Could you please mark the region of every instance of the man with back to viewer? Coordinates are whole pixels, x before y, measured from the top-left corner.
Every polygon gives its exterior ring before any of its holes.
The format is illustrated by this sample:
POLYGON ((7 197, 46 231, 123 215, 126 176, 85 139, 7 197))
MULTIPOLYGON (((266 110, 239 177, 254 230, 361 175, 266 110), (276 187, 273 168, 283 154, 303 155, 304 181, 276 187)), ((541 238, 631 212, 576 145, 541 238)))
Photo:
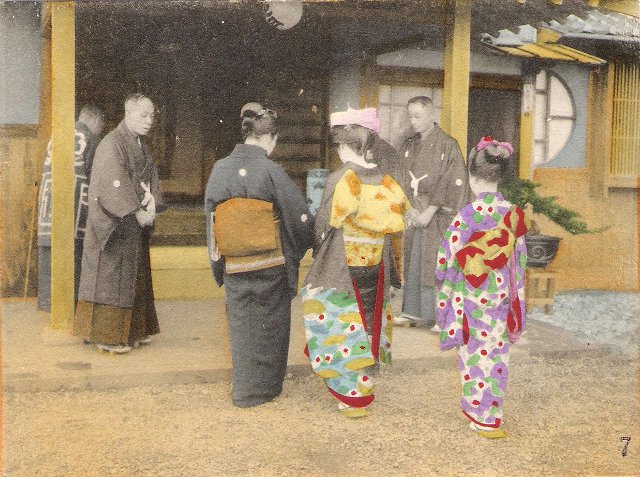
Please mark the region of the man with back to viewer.
POLYGON ((149 242, 156 213, 164 210, 157 169, 143 140, 154 122, 154 106, 151 100, 142 94, 136 92, 125 100, 125 117, 116 128, 105 136, 96 151, 89 190, 89 210, 78 301, 73 328, 74 333, 87 341, 96 343, 99 349, 119 354, 131 351, 131 346, 150 343, 152 335, 160 333, 154 302, 150 267, 149 242))
POLYGON ((425 96, 417 96, 409 100, 407 105, 410 124, 415 133, 405 141, 400 149, 402 158, 400 182, 413 207, 407 214, 407 226, 404 237, 404 271, 403 314, 396 320, 396 324, 419 323, 429 326, 435 325, 435 276, 437 251, 444 233, 460 208, 469 201, 471 193, 466 165, 456 140, 444 132, 436 123, 437 113, 431 99, 425 96))
MULTIPOLYGON (((103 111, 94 105, 88 104, 82 107, 77 120, 74 133, 75 139, 74 164, 75 182, 74 180, 75 203, 74 278, 74 301, 77 301, 81 263, 88 210, 87 194, 94 155, 100 139, 99 136, 105 126, 105 119, 103 111)), ((50 311, 51 303, 51 186, 51 142, 49 142, 40 185, 38 231, 38 307, 43 310, 50 311)))

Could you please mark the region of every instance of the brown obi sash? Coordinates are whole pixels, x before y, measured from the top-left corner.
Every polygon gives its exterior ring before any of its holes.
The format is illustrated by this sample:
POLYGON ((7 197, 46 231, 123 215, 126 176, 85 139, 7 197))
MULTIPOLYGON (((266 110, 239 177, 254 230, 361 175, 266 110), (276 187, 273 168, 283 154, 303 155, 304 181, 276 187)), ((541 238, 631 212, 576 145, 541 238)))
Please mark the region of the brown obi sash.
POLYGON ((282 251, 279 233, 279 221, 276 217, 271 202, 254 199, 242 198, 232 198, 218 205, 215 210, 214 234, 214 240, 220 255, 225 256, 225 267, 227 273, 237 273, 262 269, 284 264, 285 260, 282 251))

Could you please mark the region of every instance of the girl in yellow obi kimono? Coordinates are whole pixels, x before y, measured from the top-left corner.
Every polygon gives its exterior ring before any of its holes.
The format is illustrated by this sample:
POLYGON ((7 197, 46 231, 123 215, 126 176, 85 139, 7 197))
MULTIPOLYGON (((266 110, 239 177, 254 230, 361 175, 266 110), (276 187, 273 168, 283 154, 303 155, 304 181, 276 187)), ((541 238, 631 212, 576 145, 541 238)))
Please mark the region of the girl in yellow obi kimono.
POLYGON ((363 130, 380 128, 375 109, 332 114, 332 131, 343 166, 328 177, 322 201, 317 213, 315 228, 314 260, 302 290, 304 320, 307 342, 306 352, 316 373, 324 379, 329 391, 339 402, 339 410, 349 417, 363 417, 374 398, 371 370, 379 362, 391 364, 392 313, 386 295, 389 285, 399 286, 390 245, 390 235, 404 230, 404 215, 409 205, 406 196, 394 179, 381 173, 376 164, 367 162, 368 134, 363 134, 363 130))

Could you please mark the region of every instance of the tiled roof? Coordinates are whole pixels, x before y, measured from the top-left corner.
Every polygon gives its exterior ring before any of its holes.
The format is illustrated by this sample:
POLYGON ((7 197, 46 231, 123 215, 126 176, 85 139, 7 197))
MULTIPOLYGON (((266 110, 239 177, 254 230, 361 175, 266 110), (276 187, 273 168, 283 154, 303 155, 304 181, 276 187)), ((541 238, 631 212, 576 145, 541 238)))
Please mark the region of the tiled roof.
POLYGON ((535 28, 529 25, 521 25, 516 33, 510 30, 505 29, 499 31, 497 36, 492 36, 486 33, 482 35, 482 42, 493 49, 518 57, 557 61, 574 62, 591 65, 596 65, 606 63, 606 61, 594 56, 564 45, 539 41, 538 32, 535 28))
POLYGON ((563 34, 611 35, 617 37, 640 38, 640 19, 618 13, 613 13, 605 14, 597 10, 589 12, 587 18, 583 19, 575 15, 570 15, 561 23, 554 20, 545 25, 563 34))
MULTIPOLYGON (((592 10, 585 19, 572 14, 561 22, 554 20, 547 23, 543 22, 541 26, 552 29, 563 35, 579 35, 604 37, 608 36, 612 39, 619 39, 623 37, 630 40, 640 39, 640 19, 618 13, 605 14, 597 10, 592 10)), ((482 33, 482 41, 487 44, 495 46, 516 47, 536 42, 536 28, 530 25, 522 25, 517 28, 517 33, 511 30, 505 29, 499 31, 497 36, 493 36, 486 33, 482 33)))
POLYGON ((605 63, 606 61, 581 50, 558 44, 563 38, 581 39, 603 41, 640 43, 640 19, 618 13, 605 14, 597 10, 591 10, 584 19, 573 14, 569 15, 561 21, 552 20, 540 23, 540 28, 557 32, 557 37, 540 41, 539 30, 530 25, 522 25, 513 30, 506 29, 500 30, 495 37, 487 33, 482 34, 482 43, 494 49, 516 56, 548 60, 577 62, 594 65, 605 63))

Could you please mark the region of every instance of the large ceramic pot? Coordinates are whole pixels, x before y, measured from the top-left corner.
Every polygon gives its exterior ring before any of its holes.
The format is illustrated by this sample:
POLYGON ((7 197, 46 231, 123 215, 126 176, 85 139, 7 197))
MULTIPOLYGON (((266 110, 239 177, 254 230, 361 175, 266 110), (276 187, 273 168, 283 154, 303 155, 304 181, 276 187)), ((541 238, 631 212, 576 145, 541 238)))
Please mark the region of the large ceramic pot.
POLYGON ((554 258, 558 250, 560 238, 543 235, 538 235, 528 234, 524 236, 527 247, 527 267, 540 268, 545 268, 554 258))

